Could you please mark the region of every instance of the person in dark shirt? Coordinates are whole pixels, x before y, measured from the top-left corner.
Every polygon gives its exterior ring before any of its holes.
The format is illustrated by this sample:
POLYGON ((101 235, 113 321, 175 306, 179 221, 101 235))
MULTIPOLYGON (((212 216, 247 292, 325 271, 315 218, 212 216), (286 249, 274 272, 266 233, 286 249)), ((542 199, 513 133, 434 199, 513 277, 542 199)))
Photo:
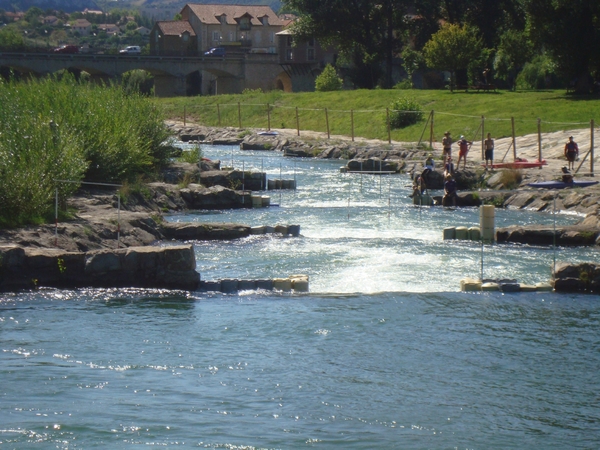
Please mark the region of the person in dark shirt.
POLYGON ((449 201, 452 200, 452 206, 456 207, 457 189, 457 184, 451 175, 447 175, 446 180, 444 184, 444 189, 445 193, 442 200, 442 205, 447 206, 449 201))
POLYGON ((565 146, 564 154, 568 162, 568 169, 574 169, 574 164, 578 156, 579 151, 577 143, 573 140, 573 136, 569 136, 569 140, 565 146))

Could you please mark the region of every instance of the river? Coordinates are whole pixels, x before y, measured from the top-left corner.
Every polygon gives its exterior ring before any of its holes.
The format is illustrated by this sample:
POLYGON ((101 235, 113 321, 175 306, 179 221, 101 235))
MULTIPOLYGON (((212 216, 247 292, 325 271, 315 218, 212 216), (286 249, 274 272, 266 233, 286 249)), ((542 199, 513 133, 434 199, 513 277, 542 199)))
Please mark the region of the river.
MULTIPOLYGON (((460 293, 459 282, 462 277, 513 278, 529 283, 548 280, 554 260, 598 261, 596 249, 552 249, 513 245, 490 245, 442 240, 443 227, 478 224, 477 209, 415 208, 408 197, 410 181, 405 175, 371 176, 339 173, 340 161, 290 160, 269 152, 241 152, 230 147, 205 147, 205 155, 237 168, 267 171, 269 178, 297 179, 297 191, 266 192, 277 205, 270 208, 174 215, 169 221, 228 221, 253 225, 300 224, 301 237, 254 236, 234 242, 195 242, 198 269, 203 279, 276 277, 302 273, 310 276, 310 293, 298 294, 247 291, 234 294, 127 289, 53 290, 0 294, 0 448, 125 448, 138 447, 256 449, 327 448, 475 449, 504 448, 532 449, 597 448, 600 444, 599 420, 600 306, 596 296, 548 293, 460 293)), ((530 223, 572 223, 577 217, 524 211, 497 210, 496 226, 530 223)))

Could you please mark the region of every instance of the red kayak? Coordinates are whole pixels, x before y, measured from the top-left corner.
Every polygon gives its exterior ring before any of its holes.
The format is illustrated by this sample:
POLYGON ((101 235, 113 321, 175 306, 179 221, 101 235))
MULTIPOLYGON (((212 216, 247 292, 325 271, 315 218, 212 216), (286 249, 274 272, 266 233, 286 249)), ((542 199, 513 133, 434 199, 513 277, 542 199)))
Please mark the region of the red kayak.
MULTIPOLYGON (((517 169, 538 168, 548 164, 545 159, 541 160, 529 161, 518 157, 515 161, 511 162, 497 163, 491 164, 492 169, 500 169, 504 168, 517 169)), ((485 166, 485 163, 480 165, 485 166)))

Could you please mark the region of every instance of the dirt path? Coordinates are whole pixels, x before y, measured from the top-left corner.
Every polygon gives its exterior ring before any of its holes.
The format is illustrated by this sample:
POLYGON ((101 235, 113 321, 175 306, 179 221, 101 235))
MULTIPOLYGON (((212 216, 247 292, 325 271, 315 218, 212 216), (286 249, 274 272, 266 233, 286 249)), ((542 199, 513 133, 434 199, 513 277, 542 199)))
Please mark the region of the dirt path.
MULTIPOLYGON (((590 148, 590 129, 579 129, 577 130, 568 130, 542 134, 542 158, 546 160, 548 165, 542 169, 528 169, 529 174, 533 177, 541 179, 552 179, 560 176, 562 167, 566 165, 566 160, 564 156, 564 146, 571 135, 578 144, 580 151, 580 161, 576 162, 576 170, 590 148)), ((532 161, 538 159, 539 153, 537 133, 516 137, 517 157, 532 161)), ((305 140, 327 140, 327 133, 306 130, 300 130, 300 137, 295 129, 273 129, 290 140, 296 139, 305 140)), ((495 140, 495 146, 494 157, 496 162, 502 161, 503 156, 505 162, 513 161, 512 138, 507 137, 495 140)), ((475 142, 469 154, 469 165, 474 166, 481 163, 481 142, 475 142)), ((369 145, 387 145, 388 141, 355 137, 355 142, 360 142, 369 145)), ((594 165, 595 171, 600 169, 600 149, 595 144, 595 152, 594 165)), ((588 157, 577 173, 581 174, 588 173, 590 168, 590 157, 588 157)), ((331 135, 330 141, 350 141, 352 137, 341 135, 331 135)), ((415 146, 415 143, 392 141, 392 145, 415 146)), ((435 156, 441 153, 441 149, 434 148, 435 156)), ((456 161, 457 150, 455 145, 453 149, 456 161)))

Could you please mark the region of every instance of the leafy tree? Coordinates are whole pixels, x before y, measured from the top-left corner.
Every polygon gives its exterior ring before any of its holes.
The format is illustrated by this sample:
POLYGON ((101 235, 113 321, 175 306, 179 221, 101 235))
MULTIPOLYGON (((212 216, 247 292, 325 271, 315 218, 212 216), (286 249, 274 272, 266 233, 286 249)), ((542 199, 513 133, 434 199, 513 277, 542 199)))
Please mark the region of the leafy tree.
POLYGON ((26 21, 33 26, 38 23, 39 23, 41 15, 42 17, 44 13, 44 11, 38 7, 32 7, 28 9, 28 10, 24 15, 24 20, 26 21))
POLYGON ((3 27, 0 31, 0 49, 7 51, 15 51, 24 49, 25 45, 24 39, 22 35, 16 28, 12 27, 3 27))
POLYGON ((600 2, 592 0, 528 0, 526 6, 531 24, 532 34, 539 45, 543 45, 556 63, 561 74, 574 82, 576 93, 588 93, 591 88, 591 73, 600 74, 600 2))
POLYGON ((385 72, 384 86, 391 87, 392 81, 392 64, 394 55, 401 47, 403 30, 407 29, 405 17, 410 0, 356 0, 349 2, 342 0, 321 1, 317 0, 284 0, 284 6, 299 13, 301 18, 292 27, 294 34, 300 39, 315 38, 326 44, 332 44, 339 48, 343 59, 350 61, 356 70, 352 71, 353 80, 358 87, 371 88, 377 84, 380 73, 378 69, 384 62, 385 72))
POLYGON ((406 47, 401 54, 403 62, 403 67, 407 73, 411 88, 413 87, 412 79, 414 72, 420 68, 424 63, 423 56, 421 53, 411 49, 410 47, 406 47))
POLYGON ((460 26, 451 24, 447 24, 436 33, 432 37, 426 44, 424 48, 424 54, 425 60, 428 66, 434 69, 451 71, 451 91, 453 88, 457 70, 466 70, 472 61, 482 57, 483 46, 482 41, 476 34, 476 30, 467 26, 460 26))
POLYGON ((525 65, 533 57, 533 46, 525 33, 514 30, 509 30, 503 34, 500 40, 500 44, 497 50, 494 62, 494 68, 498 77, 502 79, 512 81, 512 89, 516 88, 516 80, 519 74, 525 65))
POLYGON ((343 80, 338 76, 336 71, 334 67, 329 64, 328 63, 322 72, 316 79, 315 83, 315 87, 316 91, 330 91, 341 90, 343 84, 343 80))

